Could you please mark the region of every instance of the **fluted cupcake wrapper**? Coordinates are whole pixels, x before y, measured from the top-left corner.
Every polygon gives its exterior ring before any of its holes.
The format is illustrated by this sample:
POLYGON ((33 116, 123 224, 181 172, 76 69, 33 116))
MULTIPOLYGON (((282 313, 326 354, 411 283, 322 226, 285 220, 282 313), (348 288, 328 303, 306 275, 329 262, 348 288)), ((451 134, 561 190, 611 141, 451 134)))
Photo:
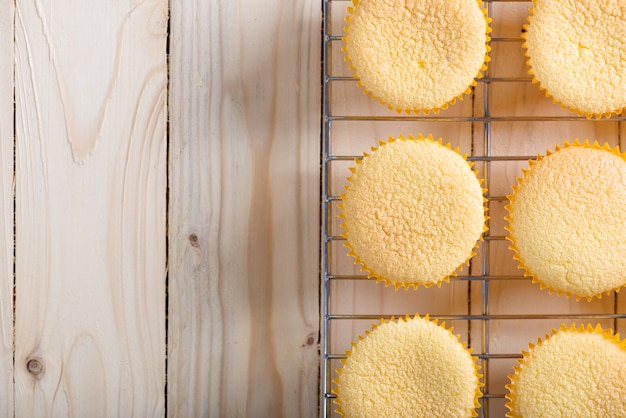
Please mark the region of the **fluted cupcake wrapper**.
POLYGON ((427 315, 421 317, 416 314, 388 320, 381 319, 379 324, 373 323, 371 330, 366 330, 364 336, 360 335, 357 342, 351 342, 351 349, 346 351, 346 358, 341 360, 342 368, 336 369, 337 377, 332 380, 335 385, 331 392, 337 396, 333 403, 338 405, 337 412, 343 417, 350 417, 349 410, 362 409, 362 416, 396 415, 391 408, 400 406, 387 404, 399 400, 406 404, 402 410, 402 416, 413 417, 415 413, 424 412, 431 408, 438 408, 438 412, 448 416, 473 417, 477 415, 483 384, 477 357, 472 355, 472 349, 467 347, 467 343, 460 340, 460 336, 453 333, 453 327, 446 328, 445 323, 431 318, 427 315), (425 392, 418 395, 414 391, 421 391, 429 385, 436 384, 436 378, 455 382, 456 388, 443 387, 435 393, 434 398, 424 401, 425 392), (375 389, 363 392, 372 397, 367 401, 359 399, 360 385, 390 385, 394 392, 389 394, 383 387, 379 392, 375 389), (413 368, 418 377, 411 375, 403 376, 393 374, 398 370, 406 371, 413 368), (441 374, 428 374, 419 370, 435 367, 441 374), (451 364, 444 364, 441 358, 442 351, 446 353, 446 359, 451 364), (447 393, 451 388, 463 393, 447 393), (404 367, 397 362, 411 361, 404 367), (363 370, 371 370, 372 374, 364 375, 363 370), (386 408, 384 412, 376 409, 381 407, 386 408), (357 369, 359 374, 350 376, 357 369), (397 353, 395 359, 390 353, 397 353))
POLYGON ((626 406, 626 387, 623 383, 623 376, 611 380, 602 372, 607 372, 606 367, 621 369, 626 356, 626 341, 620 340, 619 333, 615 333, 610 329, 603 329, 600 324, 580 324, 572 323, 569 327, 564 323, 557 329, 552 329, 550 334, 545 334, 545 339, 538 338, 537 344, 530 342, 527 350, 522 350, 522 358, 518 360, 518 365, 513 367, 513 373, 508 375, 510 383, 505 386, 508 392, 505 396, 508 401, 505 406, 509 409, 506 418, 521 418, 529 416, 552 416, 557 410, 560 416, 573 416, 566 413, 573 413, 577 416, 618 416, 614 413, 623 413, 626 406), (601 399, 621 399, 621 406, 608 404, 601 399), (580 398, 586 396, 589 392, 594 399, 589 401, 580 398), (562 408, 574 409, 576 411, 566 411, 562 408), (621 393, 613 392, 617 387, 621 393), (560 369, 556 374, 553 369, 560 369), (598 406, 606 408, 602 410, 598 406))
POLYGON ((611 5, 604 4, 600 6, 596 0, 587 0, 572 2, 561 2, 550 0, 533 0, 533 6, 529 10, 528 23, 524 24, 522 33, 524 53, 527 58, 528 74, 532 76, 532 82, 539 85, 540 90, 557 105, 572 112, 590 119, 610 118, 614 114, 620 114, 626 105, 626 92, 623 85, 622 75, 626 69, 626 62, 622 57, 622 45, 610 47, 608 40, 613 39, 626 28, 626 18, 621 11, 619 2, 615 2, 611 5), (594 22, 590 22, 589 16, 598 14, 606 19, 594 17, 594 22), (545 16, 546 20, 540 23, 536 21, 545 16), (576 62, 568 65, 569 59, 576 62), (529 33, 536 30, 536 36, 529 33), (598 71, 591 68, 597 65, 598 71))
MULTIPOLYGON (((619 164, 626 172, 626 154, 620 152, 619 147, 612 147, 607 143, 601 146, 596 140, 592 145, 588 140, 581 142, 577 139, 572 143, 566 141, 562 147, 557 145, 554 151, 548 150, 544 156, 539 155, 536 160, 529 161, 529 167, 522 170, 523 176, 517 178, 517 185, 513 185, 513 193, 508 196, 509 204, 504 207, 509 212, 505 219, 508 223, 504 228, 509 232, 506 238, 511 244, 509 248, 514 251, 514 259, 519 262, 518 267, 524 271, 524 276, 531 278, 533 283, 538 283, 541 289, 547 289, 550 294, 573 296, 578 300, 584 298, 590 301, 595 297, 601 298, 603 294, 618 292, 626 283, 626 275, 622 273, 626 264, 626 254, 615 255, 610 259, 606 259, 604 254, 614 252, 615 244, 621 241, 618 235, 600 241, 597 237, 582 235, 570 227, 566 232, 575 234, 574 238, 554 237, 556 225, 551 228, 536 227, 532 232, 526 224, 524 240, 520 240, 522 232, 515 227, 518 222, 528 222, 529 213, 518 214, 515 208, 518 204, 528 208, 530 197, 520 203, 520 191, 529 181, 529 175, 536 175, 537 168, 561 150, 574 148, 605 151, 609 155, 618 157, 619 164), (583 246, 590 240, 597 240, 599 249, 592 247, 598 251, 603 250, 592 262, 598 263, 596 267, 584 265, 584 270, 580 267, 572 266, 573 262, 583 257, 588 257, 583 246), (534 255, 530 257, 529 252, 537 252, 536 248, 547 243, 558 249, 560 253, 555 255, 553 260, 547 252, 539 252, 541 259, 534 255), (598 273, 598 277, 586 277, 608 263, 617 263, 621 265, 610 274, 602 275, 598 273), (567 260, 574 260, 559 267, 565 272, 553 276, 538 272, 543 269, 548 270, 548 264, 561 265, 565 256, 567 260), (604 284, 603 280, 614 280, 621 278, 615 285, 604 284), (567 280, 562 279, 565 273, 567 280), (527 238, 531 232, 533 237, 527 238), (586 285, 589 290, 583 290, 586 285)), ((541 212, 543 219, 554 214, 555 218, 563 212, 559 219, 567 219, 567 209, 571 212, 573 208, 563 208, 559 206, 546 206, 545 202, 549 194, 565 193, 562 187, 570 187, 569 183, 561 187, 545 183, 545 187, 551 190, 539 196, 532 195, 532 204, 541 205, 534 208, 537 213, 541 212)), ((603 182, 599 182, 603 184, 589 185, 598 194, 592 202, 588 197, 586 201, 590 206, 590 210, 597 217, 604 199, 612 198, 612 193, 600 192, 602 186, 608 186, 603 182)), ((585 160, 578 165, 572 166, 570 176, 583 177, 585 160)), ((619 225, 603 225, 604 219, 600 218, 600 227, 621 235, 623 230, 619 225)), ((557 175, 561 177, 569 174, 561 170, 557 175)), ((624 188, 626 185, 617 183, 616 187, 624 188)), ((604 167, 592 167, 596 172, 604 167)), ((533 180, 533 184, 536 188, 538 180, 533 180)), ((616 183, 621 180, 615 177, 616 183)), ((617 201, 616 205, 624 204, 617 201)))
POLYGON ((361 265, 361 271, 367 272, 367 277, 397 289, 423 286, 428 287, 450 281, 474 256, 487 228, 486 223, 487 201, 482 183, 467 156, 438 140, 418 134, 417 138, 412 136, 389 137, 387 142, 379 141, 379 147, 372 147, 371 155, 365 152, 362 160, 355 160, 356 166, 350 168, 352 175, 347 178, 346 192, 340 195, 342 201, 339 206, 345 244, 355 263, 361 265), (439 157, 440 153, 453 163, 447 165, 435 160, 433 164, 440 170, 449 170, 448 175, 455 179, 450 187, 457 189, 444 191, 453 196, 445 196, 447 203, 454 198, 453 191, 457 190, 460 196, 458 207, 431 208, 434 204, 425 209, 426 200, 444 199, 433 183, 440 181, 438 172, 431 180, 428 176, 432 173, 422 173, 421 161, 439 157), (401 160, 392 159, 376 166, 368 166, 367 174, 362 174, 364 164, 371 164, 368 160, 383 150, 388 154, 401 158, 408 158, 409 152, 419 153, 419 161, 411 161, 412 167, 405 167, 401 160), (460 223, 465 229, 457 230, 447 224, 453 221, 447 218, 446 214, 456 218, 456 225, 460 223), (393 177, 402 169, 413 170, 401 179, 393 177), (417 147, 421 141, 420 149, 402 148, 402 143, 408 145, 412 142, 417 147), (403 209, 389 209, 397 203, 403 209), (428 177, 422 180, 412 177, 419 175, 428 177), (415 207, 409 207, 407 202, 415 202, 415 207), (425 225, 431 225, 430 229, 420 229, 425 225), (361 175, 366 176, 366 180, 361 181, 361 175), (354 184, 358 176, 360 184, 354 184), (419 164, 419 170, 412 166, 419 164), (391 181, 385 176, 392 176, 391 181))
MULTIPOLYGON (((418 59, 412 56, 420 49, 416 47, 409 51, 393 51, 399 55, 411 55, 413 63, 406 66, 402 76, 406 79, 400 82, 399 78, 387 73, 383 78, 387 81, 397 83, 394 90, 396 94, 390 93, 392 89, 384 88, 371 81, 364 81, 367 77, 365 72, 376 71, 376 64, 368 64, 367 69, 357 68, 356 55, 350 52, 350 42, 349 37, 353 35, 350 29, 354 14, 362 4, 378 0, 352 0, 352 6, 348 7, 347 25, 344 30, 342 51, 351 71, 357 80, 357 85, 363 89, 364 94, 369 95, 390 110, 394 110, 399 114, 424 113, 428 115, 431 111, 436 114, 442 109, 447 109, 449 105, 455 104, 458 99, 462 100, 464 95, 471 94, 473 87, 477 85, 476 80, 482 78, 490 60, 489 53, 491 49, 489 45, 491 29, 490 25, 491 19, 487 14, 487 9, 482 7, 482 2, 478 0, 469 0, 468 3, 475 7, 484 17, 484 28, 479 35, 484 37, 483 50, 480 54, 481 64, 475 69, 476 73, 465 77, 455 74, 444 80, 441 74, 445 72, 447 63, 431 62, 433 54, 429 54, 429 58, 418 59), (437 100, 429 100, 427 96, 435 95, 439 96, 439 90, 449 89, 450 80, 458 80, 471 77, 466 85, 449 91, 437 100), (413 67, 418 68, 424 68, 432 65, 436 66, 435 77, 425 77, 424 81, 419 81, 419 73, 415 74, 411 73, 413 67), (407 92, 416 92, 420 90, 420 97, 406 101, 407 92), (426 85, 432 82, 435 85, 426 85)), ((474 71, 473 66, 468 63, 456 63, 454 67, 474 71)), ((469 48, 465 45, 457 45, 452 47, 455 53, 464 51, 469 48)), ((435 9, 430 5, 424 4, 423 14, 430 13, 435 9)), ((450 28, 440 28, 443 37, 450 28)), ((433 33, 439 28, 425 28, 433 33)), ((407 39, 406 42, 417 42, 416 39, 407 39)), ((386 0, 380 0, 381 4, 390 3, 386 0)), ((471 19, 462 19, 463 24, 471 19)), ((450 0, 442 0, 446 5, 450 0)), ((395 28, 398 22, 393 22, 395 28)), ((462 38, 468 38, 466 33, 462 38)), ((367 44, 367 39, 361 42, 367 44)))

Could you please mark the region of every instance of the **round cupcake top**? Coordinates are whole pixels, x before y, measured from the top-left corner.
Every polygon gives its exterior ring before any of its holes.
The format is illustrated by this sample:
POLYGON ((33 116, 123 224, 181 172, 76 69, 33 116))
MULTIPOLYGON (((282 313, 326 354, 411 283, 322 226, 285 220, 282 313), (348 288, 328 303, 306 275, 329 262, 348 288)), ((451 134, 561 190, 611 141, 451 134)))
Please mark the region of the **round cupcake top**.
POLYGON ((546 89, 546 94, 562 105, 589 117, 609 116, 613 113, 619 113, 626 104, 626 57, 625 53, 626 15, 623 2, 619 0, 533 0, 534 5, 523 35, 530 68, 529 73, 534 75, 534 82, 539 82, 542 89, 546 89))
POLYGON ((369 276, 396 288, 439 285, 473 256, 473 251, 485 228, 485 213, 483 191, 474 171, 462 155, 432 138, 419 135, 417 138, 400 136, 397 140, 390 137, 387 143, 380 142, 380 148, 374 148, 371 155, 365 154, 353 169, 340 205, 342 220, 349 253, 369 276))
POLYGON ((598 323, 595 328, 591 325, 576 327, 573 323, 569 328, 562 324, 559 331, 552 330, 552 336, 547 335, 545 341, 539 340, 536 345, 529 344, 529 352, 524 352, 519 367, 514 367, 515 373, 509 376, 511 384, 507 385, 509 392, 507 396, 509 411, 506 416, 510 418, 537 417, 623 417, 626 410, 626 344, 609 330, 604 331, 598 323))
POLYGON ((400 112, 438 111, 470 91, 470 87, 476 84, 475 80, 486 67, 488 47, 486 43, 490 30, 486 16, 486 9, 481 9, 477 0, 415 0, 411 1, 389 0, 353 0, 346 21, 343 52, 361 86, 375 98, 379 98, 381 103, 400 112))
POLYGON ((482 385, 476 359, 451 331, 426 317, 422 318, 416 315, 413 319, 408 316, 397 321, 386 322, 382 321, 380 326, 374 325, 372 331, 366 331, 366 338, 360 337, 358 343, 353 343, 352 351, 347 351, 347 358, 342 361, 342 368, 337 370, 339 377, 334 380, 337 386, 333 391, 337 396, 338 412, 345 417, 448 417, 475 417, 482 385))
POLYGON ((510 199, 508 222, 509 239, 520 265, 532 279, 551 291, 590 300, 595 296, 599 297, 626 284, 626 197, 626 156, 616 147, 612 149, 606 144, 601 148, 597 142, 592 145, 576 141, 573 145, 566 142, 563 148, 557 147, 555 151, 530 163, 530 167, 519 180, 510 199))

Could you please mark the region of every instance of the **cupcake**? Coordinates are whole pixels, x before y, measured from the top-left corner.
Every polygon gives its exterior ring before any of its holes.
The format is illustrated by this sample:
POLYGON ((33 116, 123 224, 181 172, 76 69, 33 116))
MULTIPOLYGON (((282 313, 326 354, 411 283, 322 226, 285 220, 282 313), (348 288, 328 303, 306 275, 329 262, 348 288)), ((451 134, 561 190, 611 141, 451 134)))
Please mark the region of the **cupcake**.
POLYGON ((626 156, 619 151, 618 147, 612 148, 607 144, 601 146, 596 142, 591 146, 588 141, 581 143, 577 140, 572 144, 566 142, 562 148, 557 146, 555 151, 533 161, 514 187, 507 210, 509 239, 519 265, 532 280, 552 292, 589 300, 620 289, 626 282, 626 156))
POLYGON ((547 95, 552 97, 554 102, 579 114, 598 118, 621 112, 626 103, 626 56, 624 52, 624 38, 626 34, 626 15, 622 1, 614 0, 534 0, 523 36, 530 73, 547 95))
POLYGON ((396 138, 389 137, 388 142, 382 142, 353 167, 340 203, 343 233, 349 253, 369 276, 397 288, 440 285, 470 260, 485 228, 485 201, 480 181, 463 155, 438 141, 419 135, 396 138))
POLYGON ((337 385, 333 391, 337 396, 334 402, 339 405, 337 412, 346 417, 475 417, 482 386, 475 357, 443 323, 439 325, 427 317, 416 317, 407 316, 396 321, 387 322, 383 320, 356 343, 352 343, 352 349, 346 352, 347 356, 333 381, 337 385))
POLYGON ((539 339, 537 345, 529 344, 528 352, 524 351, 518 367, 514 367, 514 374, 508 375, 511 383, 506 386, 509 392, 506 397, 509 401, 506 405, 509 410, 506 416, 510 418, 549 417, 626 417, 626 343, 619 338, 619 334, 613 335, 612 330, 603 330, 599 324, 594 327, 590 324, 578 328, 573 323, 569 328, 562 324, 559 331, 552 330, 552 335, 546 335, 545 341, 539 339))
POLYGON ((417 0, 409 2, 397 0, 352 0, 353 7, 349 7, 346 22, 343 51, 351 69, 366 93, 400 113, 439 111, 471 91, 489 59, 487 55, 490 29, 486 11, 478 0, 417 0))

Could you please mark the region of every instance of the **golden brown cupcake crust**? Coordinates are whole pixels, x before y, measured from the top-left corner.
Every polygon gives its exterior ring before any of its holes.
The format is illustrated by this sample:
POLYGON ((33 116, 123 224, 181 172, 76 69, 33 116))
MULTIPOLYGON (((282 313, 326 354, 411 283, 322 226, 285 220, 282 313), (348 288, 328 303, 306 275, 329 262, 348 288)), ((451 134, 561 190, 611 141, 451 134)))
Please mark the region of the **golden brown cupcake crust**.
POLYGON ((522 268, 536 281, 553 292, 587 299, 617 290, 626 283, 626 187, 626 159, 619 149, 576 141, 573 145, 566 142, 565 146, 531 163, 530 167, 518 181, 510 198, 508 221, 509 239, 522 268))
POLYGON ((574 324, 567 328, 563 323, 558 332, 552 329, 552 335, 547 335, 543 342, 540 338, 537 344, 529 344, 529 352, 524 352, 519 367, 515 367, 515 373, 509 376, 512 383, 506 386, 509 390, 508 398, 509 418, 554 417, 623 417, 626 413, 626 345, 610 330, 603 330, 599 324, 594 327, 590 324, 578 327, 574 324))
POLYGON ((488 47, 486 43, 490 30, 485 9, 481 9, 477 0, 353 0, 354 7, 349 8, 343 51, 361 85, 376 98, 399 111, 426 111, 444 108, 467 92, 486 67, 488 47))
POLYGON ((425 417, 430 416, 453 417, 475 417, 482 385, 475 357, 444 324, 439 325, 427 317, 422 318, 416 315, 389 322, 383 321, 355 343, 338 371, 339 377, 334 380, 337 386, 334 391, 337 395, 338 412, 344 417, 425 417))
POLYGON ((391 138, 357 164, 343 194, 341 205, 344 233, 350 253, 369 275, 396 287, 439 285, 470 259, 485 227, 485 211, 483 193, 480 183, 470 165, 458 152, 429 137, 391 138))
POLYGON ((558 103, 588 117, 609 116, 613 113, 619 113, 626 104, 626 57, 624 53, 626 28, 626 4, 621 0, 534 0, 526 30, 523 34, 530 73, 534 75, 534 81, 539 82, 542 89, 558 103))

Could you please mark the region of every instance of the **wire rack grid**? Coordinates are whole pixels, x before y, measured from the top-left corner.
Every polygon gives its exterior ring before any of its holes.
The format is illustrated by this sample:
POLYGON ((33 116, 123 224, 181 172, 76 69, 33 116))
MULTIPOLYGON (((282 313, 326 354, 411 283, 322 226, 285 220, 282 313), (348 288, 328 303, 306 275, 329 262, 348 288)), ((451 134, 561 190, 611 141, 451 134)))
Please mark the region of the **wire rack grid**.
POLYGON ((322 238, 322 352, 320 416, 336 417, 332 381, 350 343, 381 319, 416 314, 428 314, 451 325, 479 358, 484 385, 479 417, 503 417, 507 411, 505 404, 507 378, 524 349, 563 323, 599 323, 616 331, 625 325, 626 303, 615 294, 588 302, 547 293, 521 274, 505 239, 505 205, 512 186, 529 160, 565 141, 579 138, 619 145, 625 140, 620 116, 609 119, 589 120, 562 109, 545 96, 527 73, 521 35, 531 2, 510 0, 491 0, 483 3, 492 19, 490 64, 470 96, 438 114, 400 115, 390 111, 362 93, 341 55, 340 47, 348 0, 323 0, 323 55, 322 238), (378 141, 399 134, 430 134, 462 149, 484 180, 489 216, 488 227, 476 255, 464 270, 448 284, 437 287, 397 291, 366 278, 346 252, 337 215, 339 196, 355 160, 378 141))

